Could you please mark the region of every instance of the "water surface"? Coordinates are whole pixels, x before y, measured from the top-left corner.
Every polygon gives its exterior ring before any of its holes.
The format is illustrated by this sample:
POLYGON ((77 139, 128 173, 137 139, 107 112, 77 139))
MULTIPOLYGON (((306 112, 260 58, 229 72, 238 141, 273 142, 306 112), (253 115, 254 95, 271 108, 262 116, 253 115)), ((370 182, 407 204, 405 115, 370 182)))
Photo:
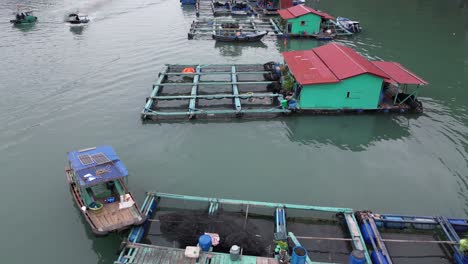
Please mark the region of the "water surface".
POLYGON ((0 162, 2 180, 0 198, 3 202, 0 249, 4 263, 112 263, 120 242, 120 237, 94 238, 85 226, 79 212, 73 205, 63 171, 68 150, 104 144, 113 145, 130 171, 129 187, 141 202, 145 191, 152 190, 197 195, 371 209, 378 212, 405 213, 467 217, 468 213, 468 111, 467 77, 468 73, 468 5, 467 1, 409 0, 333 0, 311 1, 310 5, 333 14, 359 19, 366 30, 361 35, 338 41, 354 48, 368 58, 398 61, 431 82, 420 91, 426 111, 421 115, 371 115, 315 116, 246 121, 142 123, 138 115, 164 63, 258 63, 280 59, 280 51, 311 48, 323 44, 315 41, 266 41, 262 44, 242 46, 219 45, 209 40, 187 40, 187 32, 194 17, 193 9, 180 7, 177 0, 92 0, 82 1, 60 0, 5 0, 0 5, 0 162), (36 9, 40 22, 31 27, 15 28, 8 23, 18 3, 25 3, 36 9), (91 15, 92 22, 84 28, 71 28, 63 23, 65 15, 78 9, 91 15))

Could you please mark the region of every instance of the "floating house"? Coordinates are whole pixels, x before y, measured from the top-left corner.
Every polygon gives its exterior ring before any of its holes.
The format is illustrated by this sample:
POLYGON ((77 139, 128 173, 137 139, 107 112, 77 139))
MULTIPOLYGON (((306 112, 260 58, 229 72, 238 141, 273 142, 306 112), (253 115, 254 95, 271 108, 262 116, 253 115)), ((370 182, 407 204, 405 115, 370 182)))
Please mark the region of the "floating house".
POLYGON ((292 88, 299 108, 305 110, 374 110, 383 109, 422 111, 422 104, 416 99, 420 85, 424 85, 428 83, 396 62, 374 62, 368 60, 350 48, 336 43, 332 43, 309 50, 284 52, 283 54, 288 73, 283 78, 294 78, 294 84, 292 88), (408 92, 408 85, 417 85, 413 90, 408 92))
POLYGON ((381 112, 422 112, 422 104, 417 98, 420 86, 428 83, 398 63, 369 61, 350 48, 333 43, 310 50, 283 52, 284 63, 270 62, 263 64, 217 64, 167 65, 159 75, 141 113, 142 119, 165 119, 205 117, 240 117, 244 115, 257 116, 275 116, 295 112, 299 113, 356 112, 368 111, 381 112))
POLYGON ((68 153, 68 165, 66 168, 66 174, 72 195, 76 203, 95 235, 105 235, 113 231, 117 231, 125 229, 135 225, 141 224, 145 221, 145 217, 140 211, 132 195, 126 188, 123 178, 128 176, 127 170, 111 146, 100 146, 76 151, 72 151, 68 153))
POLYGON ((450 263, 462 264, 468 262, 468 254, 460 244, 468 232, 468 220, 438 216, 428 216, 385 214, 379 214, 368 211, 355 211, 350 208, 339 208, 292 204, 213 198, 149 192, 143 204, 142 211, 148 220, 142 225, 134 227, 123 244, 115 264, 180 263, 243 264, 260 263, 270 264, 291 263, 305 263, 310 264, 327 263, 372 264, 417 263, 431 264, 450 263))
POLYGON ((334 19, 332 16, 326 13, 318 11, 312 8, 308 7, 304 5, 298 5, 285 9, 279 10, 278 12, 283 22, 282 25, 284 25, 284 33, 292 35, 311 35, 320 33, 323 24, 328 20, 334 19))

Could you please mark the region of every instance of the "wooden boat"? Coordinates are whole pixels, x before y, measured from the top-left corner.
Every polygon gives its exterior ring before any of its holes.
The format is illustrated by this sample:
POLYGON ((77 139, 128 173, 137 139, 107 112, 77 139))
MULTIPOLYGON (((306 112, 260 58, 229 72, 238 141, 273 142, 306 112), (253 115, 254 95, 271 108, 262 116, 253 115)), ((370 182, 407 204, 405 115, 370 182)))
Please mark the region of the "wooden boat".
POLYGON ((268 31, 259 31, 251 33, 242 33, 238 31, 237 31, 220 30, 213 34, 213 38, 217 41, 228 42, 251 42, 260 41, 264 36, 268 34, 268 31))
POLYGON ((12 23, 16 25, 27 24, 31 24, 37 22, 37 17, 33 15, 33 11, 30 10, 26 11, 22 11, 18 10, 16 15, 16 19, 10 20, 10 23, 12 23))
POLYGON ((68 152, 68 165, 66 169, 66 174, 72 195, 77 205, 80 209, 95 235, 105 235, 113 231, 123 230, 132 226, 141 224, 145 221, 145 217, 140 211, 134 199, 124 184, 123 180, 129 173, 111 146, 101 146, 75 151, 68 152))
POLYGON ((75 13, 73 13, 68 15, 67 22, 68 23, 76 25, 81 24, 85 24, 89 22, 90 21, 88 17, 88 16, 81 14, 75 13))
POLYGON ((362 31, 362 28, 359 21, 353 21, 347 18, 343 17, 337 17, 336 22, 344 28, 349 31, 353 33, 357 33, 362 31))

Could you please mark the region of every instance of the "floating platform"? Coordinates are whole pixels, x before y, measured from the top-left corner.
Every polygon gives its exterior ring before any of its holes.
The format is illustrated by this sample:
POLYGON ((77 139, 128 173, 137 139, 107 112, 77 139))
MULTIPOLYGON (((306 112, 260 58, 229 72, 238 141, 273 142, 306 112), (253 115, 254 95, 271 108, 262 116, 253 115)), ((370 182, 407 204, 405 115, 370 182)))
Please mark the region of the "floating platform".
POLYGON ((278 254, 274 253, 279 244, 282 249, 288 250, 289 247, 302 246, 307 249, 306 263, 347 263, 350 253, 354 250, 359 250, 370 264, 370 255, 367 251, 358 223, 351 209, 249 201, 200 197, 159 193, 149 193, 145 201, 146 207, 150 208, 147 215, 148 219, 147 224, 133 229, 130 233, 127 240, 123 245, 121 252, 116 263, 225 263, 279 263, 278 254), (184 253, 186 246, 196 246, 199 236, 206 232, 219 234, 219 245, 214 246, 210 252, 201 252, 198 261, 185 257, 184 253), (241 249, 240 261, 230 261, 229 250, 233 244, 239 245, 241 249), (318 237, 335 237, 341 239, 336 241, 315 239, 318 237), (205 262, 208 258, 212 262, 205 262))
POLYGON ((280 263, 276 248, 283 248, 289 252, 293 247, 300 246, 306 249, 306 263, 354 263, 385 264, 400 263, 423 264, 464 263, 468 260, 459 249, 460 237, 465 237, 468 233, 468 220, 442 217, 398 215, 392 214, 378 214, 367 211, 354 212, 351 208, 339 208, 212 198, 159 193, 148 193, 142 210, 148 220, 141 226, 134 227, 122 245, 119 257, 114 263, 124 264, 169 263, 280 263), (219 245, 213 246, 209 252, 200 252, 198 259, 185 257, 185 246, 196 246, 199 236, 206 233, 219 235, 219 245), (230 261, 229 249, 234 243, 242 248, 239 261, 230 261), (360 255, 362 262, 349 262, 352 252, 354 257, 360 255))
POLYGON ((224 65, 167 65, 159 75, 157 82, 153 85, 151 95, 147 99, 146 105, 141 113, 143 119, 185 118, 204 117, 239 117, 245 114, 254 115, 276 115, 290 112, 290 110, 278 107, 284 95, 278 93, 279 82, 267 80, 264 75, 269 75, 270 71, 265 71, 263 64, 248 64, 224 65))
POLYGON ((392 214, 377 214, 365 211, 366 212, 357 212, 356 217, 361 221, 361 228, 369 249, 372 252, 371 257, 373 263, 391 263, 434 264, 452 263, 463 264, 468 260, 459 249, 460 237, 465 238, 468 234, 468 223, 466 219, 455 219, 443 217, 398 215, 392 214))
POLYGON ((188 35, 188 39, 201 38, 207 38, 212 39, 212 36, 215 31, 220 28, 222 24, 234 24, 239 25, 243 32, 248 33, 252 33, 260 31, 268 31, 268 36, 277 36, 282 34, 277 26, 272 19, 265 19, 243 18, 205 18, 203 19, 199 19, 192 22, 188 35))

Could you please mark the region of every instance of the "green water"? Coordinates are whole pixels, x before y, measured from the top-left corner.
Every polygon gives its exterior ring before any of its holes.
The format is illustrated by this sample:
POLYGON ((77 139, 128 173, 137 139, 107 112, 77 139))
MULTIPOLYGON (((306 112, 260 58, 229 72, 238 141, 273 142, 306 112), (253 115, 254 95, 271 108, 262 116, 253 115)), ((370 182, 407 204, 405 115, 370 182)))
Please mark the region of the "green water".
POLYGON ((312 116, 267 120, 142 124, 138 115, 164 63, 254 63, 280 59, 280 51, 287 49, 305 49, 323 44, 313 41, 284 41, 265 40, 263 44, 243 46, 218 45, 208 40, 187 40, 187 32, 194 15, 193 9, 182 9, 176 0, 92 0, 83 1, 61 0, 5 0, 0 3, 0 164, 1 174, 0 199, 3 203, 0 213, 0 263, 112 263, 120 241, 118 236, 95 239, 85 226, 79 211, 74 207, 63 172, 68 150, 104 144, 113 145, 130 171, 129 187, 141 202, 146 190, 197 195, 371 209, 378 212, 404 213, 468 217, 468 81, 468 2, 463 0, 323 0, 308 3, 337 16, 342 15, 360 20, 365 30, 362 34, 340 41, 370 58, 399 61, 431 83, 420 91, 426 111, 421 115, 376 115, 312 116), (25 3, 35 8, 40 21, 32 27, 15 28, 8 23, 18 3, 25 3), (77 9, 88 13, 93 21, 83 29, 71 28, 63 23, 66 14, 77 9))

